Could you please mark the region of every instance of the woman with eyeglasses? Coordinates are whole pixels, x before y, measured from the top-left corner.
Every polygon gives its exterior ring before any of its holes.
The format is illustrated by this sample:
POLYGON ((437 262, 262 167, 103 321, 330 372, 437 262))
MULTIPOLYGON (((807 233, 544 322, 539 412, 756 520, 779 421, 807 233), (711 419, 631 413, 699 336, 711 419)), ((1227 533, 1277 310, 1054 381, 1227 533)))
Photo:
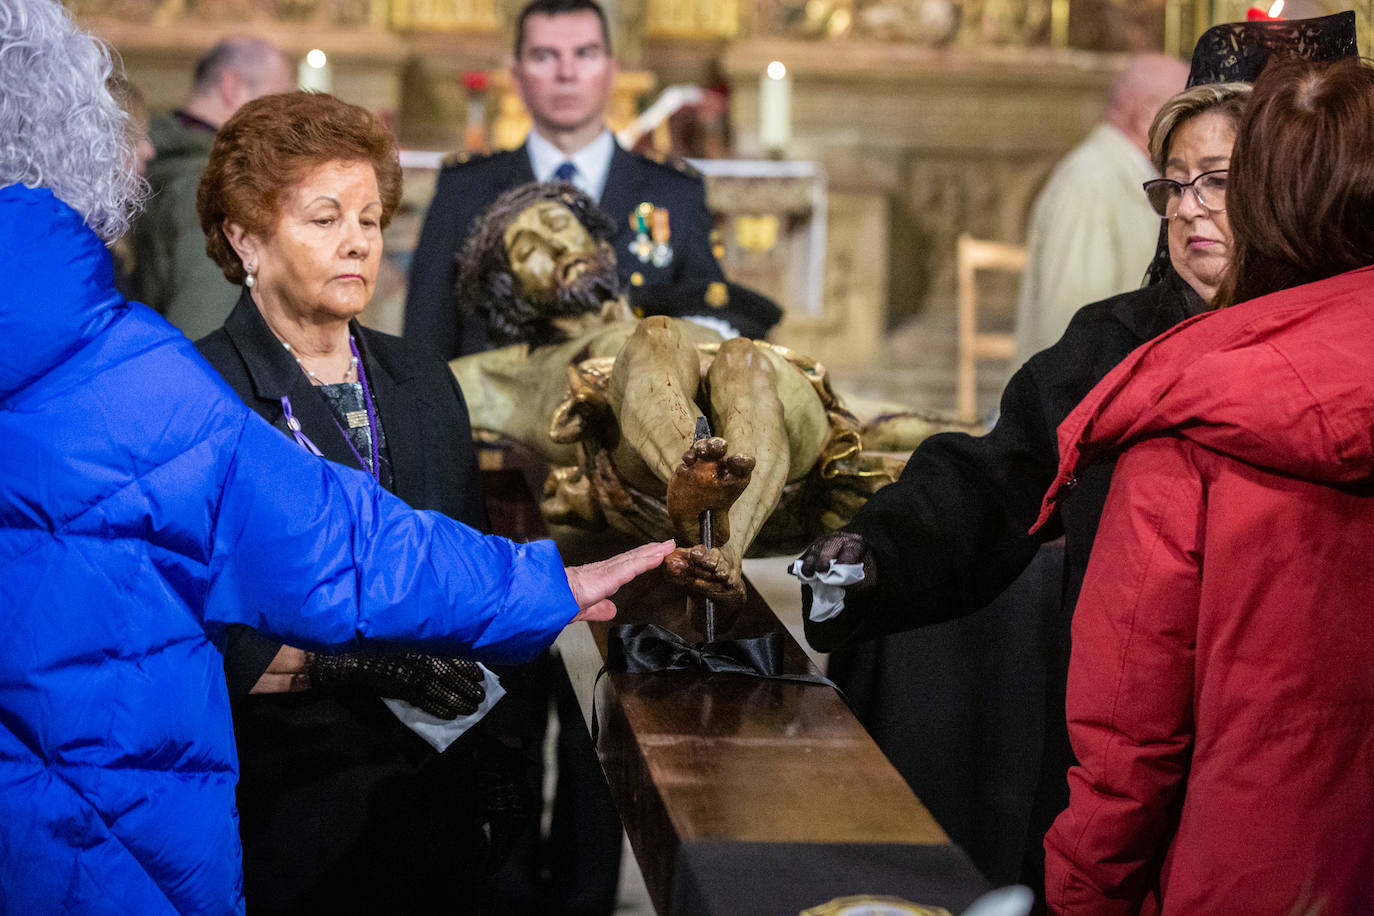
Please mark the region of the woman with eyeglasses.
MULTIPOLYGON (((1352 59, 1323 67, 1300 61, 1276 62, 1260 76, 1236 135, 1226 204, 1236 223, 1228 271, 1215 273, 1217 308, 1142 346, 1103 380, 1059 428, 1061 463, 1040 518, 1048 518, 1080 465, 1116 455, 1116 469, 1073 620, 1066 716, 1079 765, 1069 771, 1070 803, 1045 837, 1047 902, 1056 914, 1374 913, 1374 437, 1374 69, 1352 59)), ((1176 263, 1200 276, 1216 265, 1208 255, 1217 204, 1204 131, 1197 131, 1170 184, 1154 187, 1190 260, 1176 263)))
MULTIPOLYGON (((1233 23, 1215 27, 1199 40, 1188 88, 1165 105, 1150 134, 1156 164, 1169 183, 1151 188, 1166 218, 1167 256, 1158 257, 1154 281, 1141 289, 1082 307, 1058 343, 1032 357, 1007 383, 995 428, 981 438, 953 432, 930 437, 913 453, 899 481, 875 494, 849 525, 814 542, 799 558, 803 575, 828 569, 832 562, 862 565, 861 578, 844 589, 843 601, 825 620, 812 619, 810 589, 804 588, 806 638, 817 650, 831 652, 830 671, 889 755, 902 756, 905 748, 928 746, 923 733, 911 734, 912 695, 948 695, 949 663, 944 658, 912 659, 921 649, 876 639, 972 614, 996 600, 1030 565, 1042 545, 1063 537, 1062 581, 1042 585, 1053 597, 1015 607, 1028 645, 1013 658, 970 653, 960 661, 984 676, 971 675, 965 703, 974 709, 969 722, 995 717, 1039 739, 1040 751, 1020 757, 971 750, 970 768, 987 767, 979 783, 948 775, 949 761, 922 759, 900 767, 908 780, 957 842, 989 853, 975 859, 996 881, 1015 880, 1043 888, 1043 836, 1069 798, 1064 774, 1074 762, 1065 717, 1070 623, 1115 465, 1108 455, 1081 468, 1059 513, 1032 535, 1042 496, 1058 470, 1056 429, 1082 398, 1131 351, 1190 317, 1207 311, 1231 252, 1231 236, 1219 172, 1228 167, 1232 141, 1251 81, 1273 55, 1291 54, 1329 60, 1355 54, 1353 14, 1310 20, 1233 23), (1018 850, 988 836, 1004 837, 1024 824, 1027 838, 1018 850), (1042 710, 1043 733, 1023 720, 1042 710), (998 684, 1024 684, 1014 698, 998 684), (1025 855, 1019 873, 1012 862, 1025 855)), ((1047 565, 1037 575, 1059 573, 1047 565)))
POLYGON ((1232 238, 1226 211, 1227 172, 1237 126, 1251 87, 1243 83, 1221 83, 1193 87, 1175 96, 1161 108, 1152 125, 1149 138, 1151 160, 1162 177, 1144 183, 1144 191, 1155 211, 1166 221, 1169 257, 1173 268, 1199 298, 1210 304, 1230 262, 1232 238))

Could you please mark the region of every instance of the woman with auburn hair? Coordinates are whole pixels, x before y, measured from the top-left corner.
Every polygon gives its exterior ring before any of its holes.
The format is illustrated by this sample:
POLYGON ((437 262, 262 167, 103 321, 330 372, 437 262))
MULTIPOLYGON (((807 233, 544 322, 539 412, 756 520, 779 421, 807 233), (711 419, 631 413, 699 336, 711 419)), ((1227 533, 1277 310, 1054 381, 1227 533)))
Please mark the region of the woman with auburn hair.
POLYGON ((1320 280, 1374 263, 1374 160, 1369 142, 1374 135, 1374 110, 1366 90, 1372 75, 1368 66, 1352 62, 1324 71, 1290 64, 1276 69, 1270 80, 1291 80, 1285 92, 1273 91, 1256 99, 1249 130, 1238 139, 1231 177, 1241 190, 1232 192, 1230 210, 1238 225, 1234 267, 1219 296, 1225 305, 1320 280))
MULTIPOLYGON (((247 907, 254 913, 485 911, 486 878, 505 848, 539 811, 537 743, 512 727, 499 728, 516 696, 479 721, 509 686, 518 691, 523 669, 505 670, 500 678, 472 662, 413 653, 310 653, 242 626, 230 630, 225 661, 240 764, 238 801, 247 907)), ((197 195, 209 255, 243 291, 223 327, 197 342, 201 353, 253 410, 303 449, 365 472, 416 509, 434 509, 479 529, 487 525, 467 408, 452 374, 441 361, 399 338, 363 327, 354 320, 370 300, 382 251, 382 234, 401 198, 401 174, 393 139, 378 117, 326 94, 296 92, 262 97, 243 106, 218 132, 197 195)))
POLYGON ((1121 454, 1074 618, 1067 710, 1078 765, 1069 772, 1071 802, 1046 837, 1048 902, 1059 913, 1363 913, 1374 903, 1374 632, 1374 440, 1374 71, 1355 59, 1327 66, 1277 61, 1258 79, 1231 158, 1227 202, 1234 233, 1234 266, 1217 295, 1227 307, 1185 323, 1137 351, 1104 379, 1058 429, 1062 462, 1038 524, 1046 523, 1062 499, 1071 505, 1076 472, 1095 457, 1121 454))
MULTIPOLYGON (((438 512, 415 512, 365 474, 312 457, 244 406, 178 330, 116 291, 106 242, 123 232, 140 189, 124 115, 105 86, 112 66, 105 46, 75 27, 65 6, 48 0, 5 0, 0 6, 0 247, 18 266, 0 287, 0 443, 0 781, 0 909, 8 913, 230 914, 244 911, 234 791, 238 773, 220 646, 227 626, 242 624, 316 650, 413 644, 431 653, 515 662, 540 652, 574 618, 611 616, 610 594, 635 574, 660 562, 672 545, 651 545, 593 566, 565 568, 554 546, 484 536, 438 512)), ((350 250, 359 251, 365 231, 350 209, 350 250)))

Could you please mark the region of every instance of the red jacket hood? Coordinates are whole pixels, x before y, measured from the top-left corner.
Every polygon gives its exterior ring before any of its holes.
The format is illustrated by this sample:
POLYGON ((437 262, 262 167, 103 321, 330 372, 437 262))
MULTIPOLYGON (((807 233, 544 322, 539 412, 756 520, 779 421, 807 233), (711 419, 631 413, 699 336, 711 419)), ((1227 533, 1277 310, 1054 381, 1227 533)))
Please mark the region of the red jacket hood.
POLYGON ((1374 270, 1372 266, 1283 291, 1185 321, 1136 350, 1101 381, 1058 428, 1060 467, 1033 531, 1054 513, 1059 500, 1073 485, 1078 469, 1100 456, 1122 450, 1141 439, 1167 431, 1257 467, 1318 482, 1337 483, 1363 479, 1374 473, 1374 270))

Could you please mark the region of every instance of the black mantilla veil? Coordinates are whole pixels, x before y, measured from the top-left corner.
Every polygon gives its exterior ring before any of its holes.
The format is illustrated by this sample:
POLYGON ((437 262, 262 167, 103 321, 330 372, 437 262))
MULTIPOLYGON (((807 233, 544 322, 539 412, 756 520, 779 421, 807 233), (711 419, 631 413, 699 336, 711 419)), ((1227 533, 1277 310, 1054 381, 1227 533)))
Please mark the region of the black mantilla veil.
POLYGON ((1219 82, 1254 82, 1273 55, 1297 57, 1312 61, 1331 61, 1357 55, 1355 12, 1348 11, 1322 17, 1297 20, 1253 21, 1220 24, 1206 31, 1198 40, 1192 57, 1188 87, 1219 82))
MULTIPOLYGON (((1326 16, 1295 20, 1251 21, 1220 24, 1209 29, 1199 37, 1193 53, 1187 87, 1224 82, 1253 82, 1273 57, 1297 57, 1312 61, 1331 61, 1357 56, 1355 12, 1346 11, 1326 16)), ((1146 273, 1145 286, 1159 282, 1171 265, 1167 237, 1167 221, 1162 221, 1156 253, 1146 273)))

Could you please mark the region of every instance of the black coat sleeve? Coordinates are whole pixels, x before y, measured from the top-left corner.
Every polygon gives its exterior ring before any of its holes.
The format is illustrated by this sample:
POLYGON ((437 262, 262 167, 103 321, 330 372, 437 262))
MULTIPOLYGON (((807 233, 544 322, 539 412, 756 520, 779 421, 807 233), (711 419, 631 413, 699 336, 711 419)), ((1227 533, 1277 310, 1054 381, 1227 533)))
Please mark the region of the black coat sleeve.
POLYGON ((256 630, 246 626, 235 625, 227 628, 223 653, 226 678, 231 704, 236 705, 249 695, 253 687, 266 671, 283 644, 279 641, 263 635, 256 630))
POLYGON ((1036 355, 1014 374, 1003 393, 997 424, 985 437, 949 433, 932 436, 916 449, 898 481, 874 495, 848 526, 871 545, 877 568, 877 586, 869 594, 847 594, 844 611, 822 623, 805 622, 807 639, 820 651, 973 613, 998 596, 1027 567, 1041 543, 1065 535, 1071 585, 1080 578, 1105 493, 1111 464, 1089 469, 1092 479, 1076 489, 1061 513, 1033 537, 1028 533, 1058 467, 1057 428, 1072 409, 1130 351, 1186 316, 1181 280, 1148 287, 1082 307, 1058 343, 1036 355))
POLYGON ((877 588, 865 595, 848 594, 843 612, 822 623, 805 622, 806 638, 819 650, 830 651, 845 643, 872 638, 973 613, 1000 594, 1029 564, 1042 540, 1058 536, 1054 530, 1033 538, 1028 532, 1056 470, 1055 426, 1046 418, 1036 373, 1027 365, 1014 376, 1003 393, 999 422, 986 436, 976 437, 961 433, 938 433, 915 450, 898 481, 875 494, 846 529, 861 534, 873 552, 877 570, 877 588))
POLYGON ((469 415, 464 396, 455 376, 444 366, 444 372, 447 377, 447 384, 452 391, 457 408, 452 424, 451 433, 455 440, 455 473, 446 477, 446 483, 453 491, 451 495, 446 494, 446 501, 452 499, 452 510, 448 512, 450 516, 480 531, 490 531, 490 526, 477 458, 477 450, 473 443, 469 415))
POLYGON ((447 361, 458 356, 463 332, 455 306, 453 294, 457 271, 455 257, 474 215, 472 190, 463 179, 458 169, 445 168, 441 172, 412 257, 402 337, 447 361))

